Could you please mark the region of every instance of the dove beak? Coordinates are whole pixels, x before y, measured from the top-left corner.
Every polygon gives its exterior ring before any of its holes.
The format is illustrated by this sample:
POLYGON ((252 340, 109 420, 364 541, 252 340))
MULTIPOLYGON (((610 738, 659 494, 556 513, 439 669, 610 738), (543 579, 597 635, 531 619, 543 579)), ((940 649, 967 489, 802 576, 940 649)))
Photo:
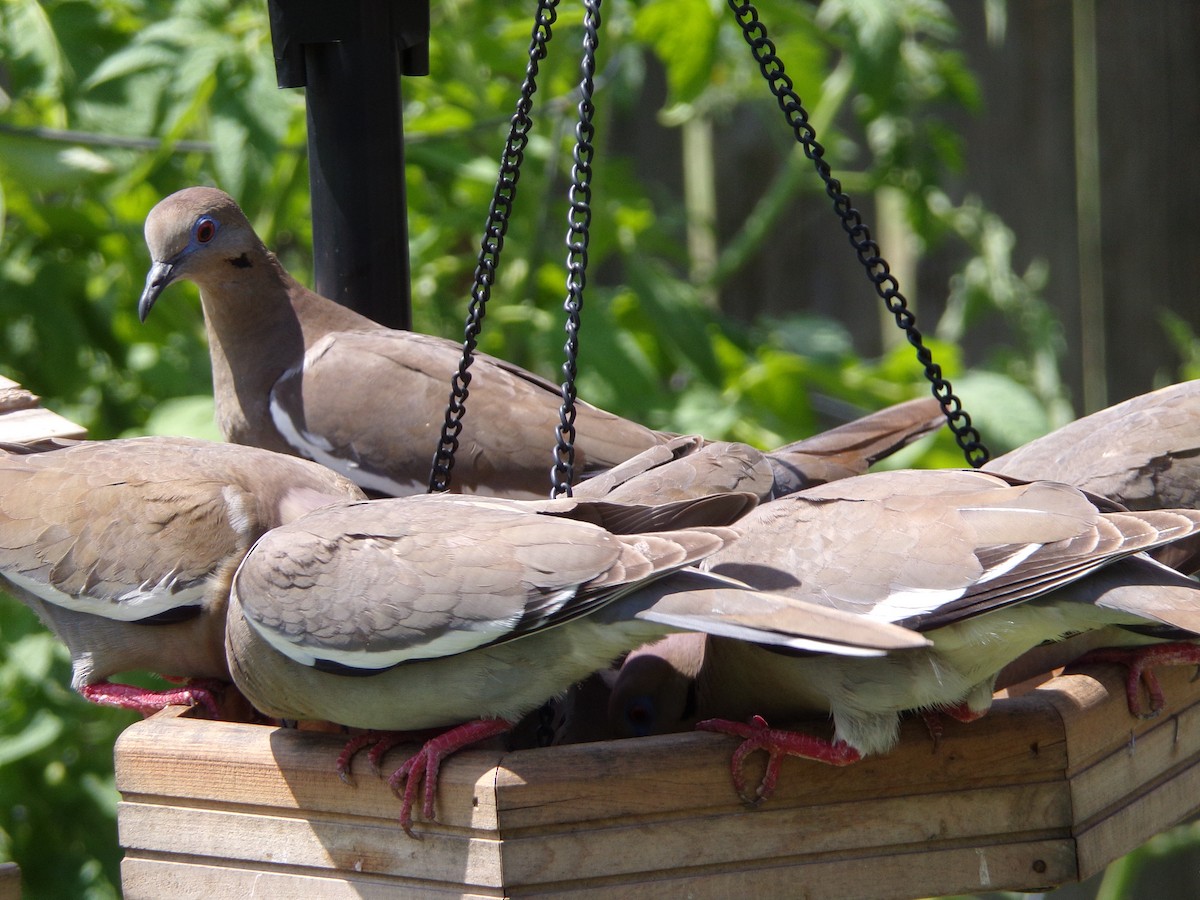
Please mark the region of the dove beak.
POLYGON ((153 306, 161 293, 175 278, 175 266, 170 262, 160 262, 156 261, 148 273, 144 289, 138 303, 138 312, 139 320, 144 322, 153 306))

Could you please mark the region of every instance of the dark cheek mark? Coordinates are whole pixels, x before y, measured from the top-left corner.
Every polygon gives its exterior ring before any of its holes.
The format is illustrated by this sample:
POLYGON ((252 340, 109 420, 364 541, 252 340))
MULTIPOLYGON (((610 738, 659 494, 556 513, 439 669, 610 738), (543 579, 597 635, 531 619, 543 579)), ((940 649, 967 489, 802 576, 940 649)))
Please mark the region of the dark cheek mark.
POLYGON ((245 252, 242 255, 236 258, 231 258, 227 260, 232 266, 244 269, 252 267, 252 263, 245 252))

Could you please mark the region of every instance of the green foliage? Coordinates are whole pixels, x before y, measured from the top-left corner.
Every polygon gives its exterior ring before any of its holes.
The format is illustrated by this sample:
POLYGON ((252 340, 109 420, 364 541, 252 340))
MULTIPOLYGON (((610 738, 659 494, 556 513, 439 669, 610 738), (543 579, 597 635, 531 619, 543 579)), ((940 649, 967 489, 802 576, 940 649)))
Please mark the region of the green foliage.
POLYGON ((120 858, 115 822, 117 796, 113 776, 113 745, 121 730, 138 716, 90 705, 69 689, 70 665, 66 651, 40 624, 31 611, 0 593, 0 859, 16 859, 21 865, 25 897, 78 897, 93 900, 118 897, 118 869, 120 858))
POLYGON ((1180 360, 1177 372, 1163 371, 1157 373, 1156 381, 1162 386, 1178 381, 1200 378, 1200 340, 1186 321, 1173 313, 1167 311, 1161 314, 1161 324, 1170 344, 1175 350, 1180 360))
MULTIPOLYGON (((148 263, 140 231, 145 214, 162 196, 189 184, 218 184, 236 195, 264 239, 302 280, 311 266, 302 94, 276 90, 266 12, 261 0, 7 0, 0 8, 0 369, 99 437, 148 432, 212 433, 209 363, 194 292, 176 286, 144 326, 134 312, 148 263)), ((908 346, 875 358, 854 345, 842 324, 798 310, 786 318, 748 322, 711 304, 712 289, 731 284, 796 204, 826 203, 808 161, 794 149, 736 235, 720 247, 710 284, 689 280, 685 202, 646 178, 608 137, 614 116, 643 104, 650 66, 663 67, 669 92, 659 119, 669 127, 744 110, 763 119, 782 153, 791 137, 721 0, 613 0, 605 5, 600 57, 594 209, 580 385, 584 398, 658 427, 771 445, 928 390, 908 346)), ((964 258, 947 313, 930 344, 998 453, 1067 416, 1057 365, 1062 341, 1038 294, 1045 275, 1038 266, 1019 274, 1011 269, 1011 231, 975 201, 953 204, 938 186, 962 161, 961 147, 936 110, 979 105, 979 92, 959 49, 951 7, 941 0, 761 0, 762 16, 844 184, 866 191, 888 184, 906 192, 908 222, 922 248, 951 243, 964 258), (956 348, 970 327, 999 322, 1014 335, 1014 351, 972 366, 956 348)), ((424 332, 459 337, 497 162, 527 60, 531 8, 457 1, 433 3, 432 77, 404 80, 415 326, 424 332)), ((20 606, 1 605, 0 714, 5 726, 0 745, 0 852, 21 861, 29 896, 111 895, 117 882, 110 752, 124 716, 88 707, 68 692, 65 658, 20 606)), ((481 348, 552 376, 562 362, 566 183, 576 102, 580 9, 563 4, 552 55, 542 63, 531 138, 481 348)), ((960 465, 962 456, 945 434, 901 456, 905 464, 960 465)))

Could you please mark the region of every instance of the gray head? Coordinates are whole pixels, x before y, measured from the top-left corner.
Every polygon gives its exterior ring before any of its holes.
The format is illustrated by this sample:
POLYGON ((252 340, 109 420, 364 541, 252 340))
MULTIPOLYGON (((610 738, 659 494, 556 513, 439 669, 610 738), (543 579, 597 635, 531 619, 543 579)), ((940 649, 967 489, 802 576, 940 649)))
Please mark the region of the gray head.
POLYGON ((152 263, 138 306, 139 318, 144 321, 161 292, 174 280, 187 279, 202 284, 208 278, 227 278, 231 267, 243 269, 252 266, 265 249, 238 205, 229 195, 215 188, 193 187, 176 192, 159 202, 148 215, 145 226, 145 235, 152 263))
POLYGON ((614 737, 637 737, 681 731, 690 728, 696 722, 698 681, 704 664, 707 641, 706 635, 693 633, 673 634, 631 652, 622 665, 609 698, 608 717, 609 727, 614 737))

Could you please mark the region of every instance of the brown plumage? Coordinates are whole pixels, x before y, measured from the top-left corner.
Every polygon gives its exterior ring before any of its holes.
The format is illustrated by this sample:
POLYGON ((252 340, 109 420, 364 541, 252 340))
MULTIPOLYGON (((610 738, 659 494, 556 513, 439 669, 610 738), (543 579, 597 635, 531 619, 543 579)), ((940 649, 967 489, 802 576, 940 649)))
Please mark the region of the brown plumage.
POLYGON ((932 641, 932 646, 861 659, 788 656, 717 637, 678 636, 629 656, 613 694, 613 725, 622 735, 676 730, 708 715, 740 720, 753 713, 787 722, 807 713, 832 713, 836 735, 834 761, 844 762, 845 744, 857 754, 882 753, 894 745, 901 711, 963 705, 977 715, 990 705, 994 678, 1005 665, 1039 643, 1114 625, 1154 626, 1200 633, 1200 586, 1145 557, 1130 554, 1184 538, 1200 529, 1200 513, 1189 510, 1109 512, 1078 490, 1052 482, 1019 483, 986 472, 942 471, 877 473, 837 482, 760 506, 733 526, 740 539, 706 558, 702 567, 763 589, 918 630, 932 641))
POLYGON ((284 718, 321 719, 373 730, 413 730, 487 719, 500 729, 631 648, 674 629, 699 629, 809 651, 876 654, 892 647, 922 645, 922 639, 897 627, 752 591, 720 577, 682 569, 723 548, 733 535, 723 524, 740 518, 755 498, 730 494, 651 507, 582 500, 518 501, 439 494, 330 506, 267 534, 246 557, 233 581, 227 637, 230 668, 237 687, 263 712, 284 718))
POLYGON ((1064 482, 1118 502, 1131 510, 1197 506, 1200 495, 1200 380, 1192 380, 1140 395, 1082 418, 987 463, 984 469, 1026 479, 1044 479, 1064 482))
MULTIPOLYGON (((234 200, 215 188, 190 188, 167 197, 152 210, 146 222, 146 238, 154 262, 138 310, 143 319, 165 286, 181 278, 199 285, 210 347, 219 426, 228 440, 313 458, 336 469, 367 488, 394 495, 424 492, 461 347, 448 340, 386 328, 309 290, 292 278, 261 242, 234 200)), ((545 497, 560 390, 543 378, 481 353, 474 364, 469 411, 454 470, 454 486, 461 491, 533 497, 545 497)), ((577 473, 602 470, 660 441, 651 430, 582 403, 578 407, 577 473)))
MULTIPOLYGON (((138 311, 143 320, 165 287, 175 280, 188 279, 199 285, 211 355, 218 424, 228 440, 312 458, 342 472, 365 488, 395 496, 424 492, 461 346, 449 340, 385 328, 309 290, 292 278, 262 243, 233 199, 217 189, 196 187, 177 192, 161 201, 148 216, 145 235, 153 261, 138 311)), ((506 361, 479 354, 473 367, 468 412, 454 466, 452 488, 467 493, 537 498, 548 494, 553 430, 558 421, 559 387, 506 361)), ((576 476, 586 478, 671 438, 581 402, 577 407, 576 476)), ((800 458, 831 470, 840 464, 856 471, 858 458, 899 446, 939 425, 938 404, 930 398, 896 410, 887 424, 891 433, 861 435, 867 443, 810 452, 800 458)), ((783 455, 777 468, 782 484, 797 484, 796 465, 783 455)))
MULTIPOLYGON (((989 462, 984 469, 1026 479, 1046 479, 1066 482, 1135 510, 1175 507, 1200 508, 1200 379, 1177 384, 1135 397, 1082 418, 989 462)), ((1190 574, 1200 570, 1200 538, 1195 537, 1163 547, 1153 555, 1168 565, 1190 574)))
POLYGON ((945 422, 939 404, 932 398, 921 398, 892 406, 767 453, 737 442, 707 441, 699 436, 679 436, 647 450, 613 468, 576 486, 575 496, 639 503, 673 501, 732 491, 749 491, 763 502, 818 485, 865 473, 870 466, 923 436, 937 430, 945 422))
POLYGON ((229 680, 224 651, 224 625, 228 590, 236 567, 253 542, 267 530, 325 503, 363 496, 348 480, 310 462, 252 448, 179 438, 140 438, 114 441, 44 444, 0 450, 0 576, 12 594, 32 608, 70 650, 73 668, 72 686, 92 700, 149 711, 185 694, 147 692, 107 683, 110 676, 135 669, 184 678, 229 680))

